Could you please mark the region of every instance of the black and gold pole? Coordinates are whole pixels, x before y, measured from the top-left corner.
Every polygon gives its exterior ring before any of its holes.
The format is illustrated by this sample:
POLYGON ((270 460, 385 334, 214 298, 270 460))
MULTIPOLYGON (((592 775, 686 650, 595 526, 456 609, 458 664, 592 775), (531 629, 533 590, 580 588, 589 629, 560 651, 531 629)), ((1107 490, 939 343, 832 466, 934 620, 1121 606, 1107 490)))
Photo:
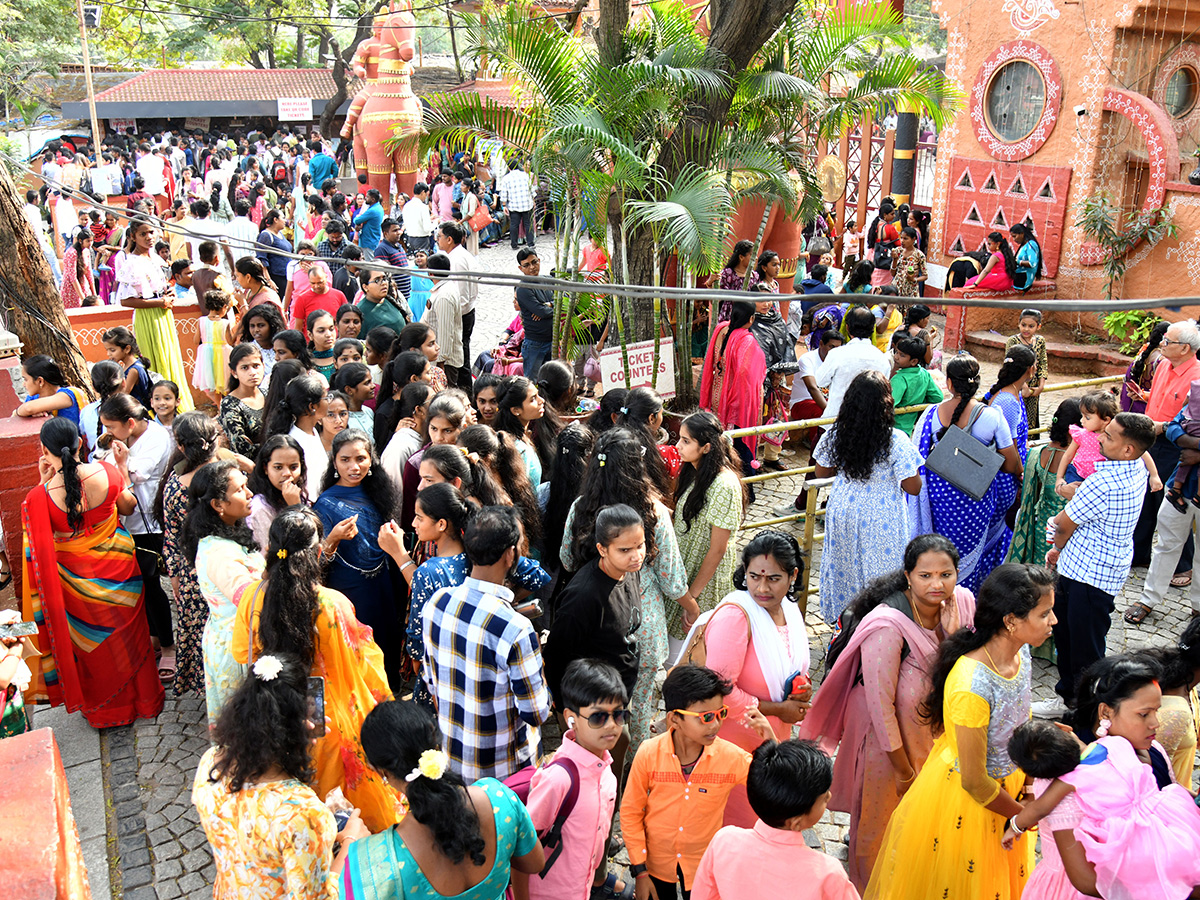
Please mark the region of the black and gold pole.
POLYGON ((916 152, 919 130, 919 116, 915 104, 898 110, 894 144, 891 186, 891 195, 898 204, 911 203, 915 182, 915 172, 916 152))

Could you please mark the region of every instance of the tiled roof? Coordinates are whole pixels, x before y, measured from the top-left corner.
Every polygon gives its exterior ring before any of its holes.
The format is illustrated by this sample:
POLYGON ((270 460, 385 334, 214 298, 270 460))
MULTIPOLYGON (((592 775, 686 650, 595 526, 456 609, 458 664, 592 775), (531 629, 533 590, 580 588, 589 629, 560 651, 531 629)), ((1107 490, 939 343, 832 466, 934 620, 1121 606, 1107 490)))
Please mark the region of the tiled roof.
POLYGON ((502 105, 515 108, 518 104, 513 94, 512 88, 507 80, 483 80, 475 79, 463 83, 451 88, 449 92, 474 92, 485 98, 489 98, 502 105))
MULTIPOLYGON (((155 103, 168 102, 273 101, 281 97, 304 97, 327 100, 337 92, 330 69, 246 69, 157 69, 149 70, 97 95, 95 101, 112 103, 145 102, 155 103)), ((351 93, 356 85, 350 84, 351 93)))

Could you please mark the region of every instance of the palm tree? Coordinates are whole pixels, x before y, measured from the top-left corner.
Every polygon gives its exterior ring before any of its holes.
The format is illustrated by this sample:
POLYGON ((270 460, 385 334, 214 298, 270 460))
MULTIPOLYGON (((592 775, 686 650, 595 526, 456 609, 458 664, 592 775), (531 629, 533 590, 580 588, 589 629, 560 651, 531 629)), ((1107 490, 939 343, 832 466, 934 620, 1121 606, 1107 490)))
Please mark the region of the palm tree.
POLYGON ((21 119, 26 138, 26 158, 33 153, 34 149, 32 145, 32 131, 39 119, 43 116, 52 112, 52 108, 39 97, 32 95, 21 97, 14 97, 11 101, 12 106, 21 119))

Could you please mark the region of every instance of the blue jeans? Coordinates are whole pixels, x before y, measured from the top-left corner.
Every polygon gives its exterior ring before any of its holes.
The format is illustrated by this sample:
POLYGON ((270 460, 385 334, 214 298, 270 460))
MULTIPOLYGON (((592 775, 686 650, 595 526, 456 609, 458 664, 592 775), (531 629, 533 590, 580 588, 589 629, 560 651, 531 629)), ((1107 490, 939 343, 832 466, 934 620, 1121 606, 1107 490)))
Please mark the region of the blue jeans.
POLYGON ((536 382, 537 375, 542 365, 548 360, 551 350, 551 341, 536 341, 524 338, 522 345, 522 354, 524 373, 524 377, 536 382))

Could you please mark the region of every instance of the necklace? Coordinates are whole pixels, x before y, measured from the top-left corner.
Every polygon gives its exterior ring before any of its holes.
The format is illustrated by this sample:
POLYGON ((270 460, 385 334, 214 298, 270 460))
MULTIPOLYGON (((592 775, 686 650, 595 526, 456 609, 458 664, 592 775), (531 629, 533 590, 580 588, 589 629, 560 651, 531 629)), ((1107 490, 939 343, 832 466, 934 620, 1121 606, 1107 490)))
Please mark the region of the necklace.
POLYGON ((925 629, 923 622, 915 603, 909 595, 907 598, 910 604, 910 608, 913 613, 918 625, 923 629, 925 629))
POLYGON ((985 644, 982 649, 983 649, 992 668, 997 674, 1003 677, 999 671, 999 668, 994 661, 985 644))

